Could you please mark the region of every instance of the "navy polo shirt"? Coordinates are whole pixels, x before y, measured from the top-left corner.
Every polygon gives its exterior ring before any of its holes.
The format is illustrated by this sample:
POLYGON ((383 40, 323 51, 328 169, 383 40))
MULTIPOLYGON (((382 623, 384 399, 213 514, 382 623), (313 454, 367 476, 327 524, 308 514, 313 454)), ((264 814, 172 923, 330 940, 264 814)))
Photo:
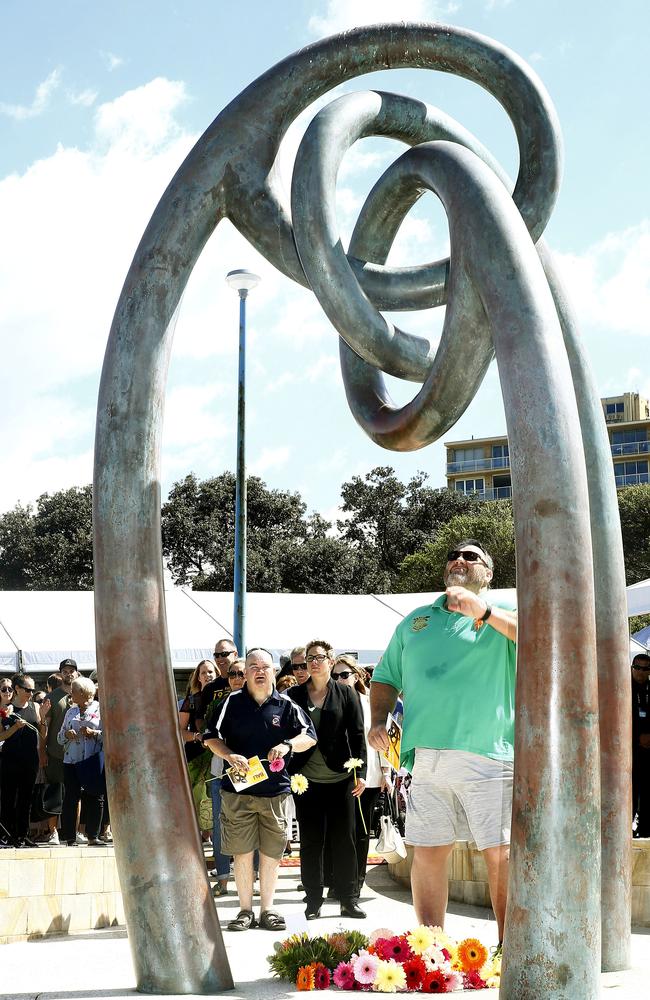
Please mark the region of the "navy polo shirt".
MULTIPOLYGON (((247 758, 258 756, 263 760, 271 748, 300 734, 306 734, 316 740, 316 732, 307 713, 287 696, 274 691, 262 704, 258 704, 245 685, 241 690, 231 693, 222 706, 220 711, 213 716, 205 730, 204 739, 221 738, 231 751, 247 758)), ((280 772, 269 772, 268 761, 262 760, 269 779, 251 787, 244 793, 264 797, 271 797, 290 792, 290 778, 286 765, 288 753, 285 757, 285 766, 280 772)), ((234 788, 224 771, 222 790, 234 792, 234 788)), ((230 766, 224 760, 224 768, 230 766)))

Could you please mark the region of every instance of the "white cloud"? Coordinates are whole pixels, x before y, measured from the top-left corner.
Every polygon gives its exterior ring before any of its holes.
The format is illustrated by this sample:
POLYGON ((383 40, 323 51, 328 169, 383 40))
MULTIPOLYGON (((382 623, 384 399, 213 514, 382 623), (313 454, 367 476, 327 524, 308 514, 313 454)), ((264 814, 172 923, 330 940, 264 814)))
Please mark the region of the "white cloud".
POLYGON ((649 337, 650 330, 650 220, 645 220, 637 225, 622 231, 609 234, 582 254, 558 254, 566 280, 582 322, 600 330, 649 337))
POLYGON ((131 155, 142 155, 159 151, 162 144, 167 144, 183 132, 176 119, 177 110, 188 99, 184 83, 158 77, 145 85, 129 91, 112 101, 101 105, 97 110, 95 118, 95 132, 98 140, 113 148, 127 149, 131 155))
POLYGON ((398 15, 399 20, 412 21, 436 21, 447 17, 458 9, 459 4, 452 2, 436 2, 436 0, 401 0, 397 9, 394 0, 357 0, 353 3, 348 0, 328 0, 324 14, 311 16, 308 23, 308 30, 314 35, 319 36, 333 33, 364 25, 386 22, 393 22, 398 15))
POLYGON ((19 121, 33 118, 39 116, 47 109, 53 94, 61 84, 61 71, 57 67, 37 87, 31 104, 25 105, 0 102, 0 113, 19 121))
POLYGON ((100 55, 104 62, 109 72, 113 71, 123 64, 123 58, 109 51, 101 51, 100 55))
POLYGON ((70 90, 67 93, 67 97, 71 104, 86 107, 91 107, 95 102, 98 96, 97 91, 87 88, 78 92, 70 90))
POLYGON ((266 447, 262 451, 249 465, 249 469, 250 473, 261 477, 270 471, 285 467, 288 463, 291 455, 291 449, 286 446, 280 446, 272 448, 266 447))

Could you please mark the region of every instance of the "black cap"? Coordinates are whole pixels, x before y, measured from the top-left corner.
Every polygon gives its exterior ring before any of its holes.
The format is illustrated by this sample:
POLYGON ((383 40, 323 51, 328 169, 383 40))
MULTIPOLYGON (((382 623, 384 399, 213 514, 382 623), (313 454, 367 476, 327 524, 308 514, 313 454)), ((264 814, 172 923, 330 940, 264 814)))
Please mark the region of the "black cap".
POLYGON ((77 669, 77 661, 72 658, 64 658, 60 663, 59 668, 68 667, 72 667, 77 669))

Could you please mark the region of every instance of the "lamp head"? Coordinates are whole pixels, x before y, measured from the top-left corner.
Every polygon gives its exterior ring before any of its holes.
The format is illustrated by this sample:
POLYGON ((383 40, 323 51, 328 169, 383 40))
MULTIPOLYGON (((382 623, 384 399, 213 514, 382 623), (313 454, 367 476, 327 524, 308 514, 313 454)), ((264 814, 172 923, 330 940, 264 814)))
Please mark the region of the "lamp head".
POLYGON ((239 292, 244 290, 249 291, 258 285, 261 280, 259 276, 245 269, 238 269, 230 272, 226 275, 226 280, 229 286, 239 292))

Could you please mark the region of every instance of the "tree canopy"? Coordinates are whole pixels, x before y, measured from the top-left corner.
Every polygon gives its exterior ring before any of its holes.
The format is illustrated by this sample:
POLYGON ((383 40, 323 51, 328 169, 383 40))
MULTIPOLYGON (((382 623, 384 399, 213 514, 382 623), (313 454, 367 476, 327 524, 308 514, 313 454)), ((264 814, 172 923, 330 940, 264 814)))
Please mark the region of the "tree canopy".
MULTIPOLYGON (((403 484, 391 466, 378 466, 363 475, 355 475, 341 486, 341 515, 335 527, 317 512, 309 513, 299 492, 270 488, 257 476, 248 477, 247 583, 249 591, 313 593, 378 593, 431 591, 441 587, 446 551, 462 537, 479 537, 496 560, 493 587, 515 586, 514 533, 510 501, 480 501, 477 497, 430 487, 423 471, 403 484)), ((92 487, 84 485, 40 496, 34 505, 19 505, 0 516, 0 589, 92 589, 92 487)), ((175 583, 207 590, 233 589, 235 476, 226 471, 217 477, 201 480, 191 473, 173 485, 161 514, 163 555, 175 583)), ((650 484, 623 489, 618 492, 628 585, 650 577, 650 484)))

